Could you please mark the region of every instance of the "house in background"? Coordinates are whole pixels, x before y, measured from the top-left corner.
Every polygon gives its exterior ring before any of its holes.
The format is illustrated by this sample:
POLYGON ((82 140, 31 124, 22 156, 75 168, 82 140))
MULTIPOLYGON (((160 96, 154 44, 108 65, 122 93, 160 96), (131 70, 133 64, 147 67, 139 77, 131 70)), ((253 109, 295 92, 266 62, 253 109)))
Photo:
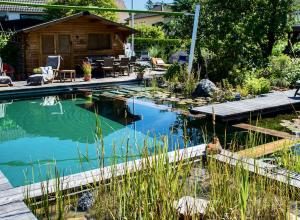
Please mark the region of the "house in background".
MULTIPOLYGON (((160 25, 164 23, 168 20, 168 18, 162 15, 154 14, 146 14, 140 13, 142 14, 135 14, 134 19, 134 25, 147 25, 151 26, 160 25)), ((159 4, 155 4, 151 10, 156 11, 167 12, 171 12, 172 10, 172 4, 158 3, 159 4)), ((132 23, 131 18, 127 18, 126 21, 129 23, 130 27, 132 23)))
MULTIPOLYGON (((24 6, 16 6, 4 5, 0 5, 0 21, 14 20, 21 19, 40 19, 42 20, 45 13, 43 8, 35 8, 24 6)), ((24 2, 38 4, 48 4, 46 3, 50 1, 48 0, 8 0, 6 1, 17 2, 24 2)), ((129 17, 128 13, 117 13, 118 18, 118 22, 123 23, 127 22, 124 20, 129 17)), ((125 0, 115 0, 115 1, 117 8, 121 9, 125 9, 126 7, 124 1, 125 0)))
MULTIPOLYGON (((0 21, 7 20, 27 19, 43 19, 44 11, 42 8, 35 8, 23 6, 4 5, 0 5, 0 21)), ((16 2, 25 2, 37 4, 43 4, 47 3, 48 0, 21 0, 23 1, 17 0, 9 0, 7 1, 16 2)))
POLYGON ((81 62, 84 57, 107 56, 116 56, 124 54, 124 45, 128 36, 134 32, 134 30, 126 26, 106 19, 88 12, 83 12, 77 14, 43 23, 17 31, 15 39, 18 39, 18 43, 20 46, 20 59, 19 66, 16 68, 19 73, 31 74, 33 69, 37 67, 44 66, 49 55, 61 55, 63 59, 61 67, 63 69, 72 69, 81 62))

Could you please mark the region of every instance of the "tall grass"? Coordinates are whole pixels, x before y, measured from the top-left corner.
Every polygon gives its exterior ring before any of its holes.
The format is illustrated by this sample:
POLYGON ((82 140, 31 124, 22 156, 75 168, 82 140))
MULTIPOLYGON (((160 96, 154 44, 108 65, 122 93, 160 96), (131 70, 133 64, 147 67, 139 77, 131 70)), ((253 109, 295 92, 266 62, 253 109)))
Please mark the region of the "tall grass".
MULTIPOLYGON (((286 184, 280 183, 263 176, 251 173, 240 164, 234 167, 227 164, 221 163, 213 158, 208 157, 206 161, 201 158, 195 158, 183 159, 176 151, 171 159, 168 153, 169 145, 165 137, 161 141, 155 140, 154 146, 150 146, 146 139, 139 156, 144 159, 129 163, 129 144, 123 159, 125 163, 121 172, 117 164, 120 158, 116 156, 111 159, 111 178, 107 181, 103 181, 104 173, 86 188, 92 191, 95 197, 95 204, 87 213, 91 218, 100 219, 180 219, 197 219, 201 217, 205 219, 285 219, 289 218, 292 202, 300 199, 298 190, 286 184), (199 213, 188 217, 189 213, 184 216, 180 215, 178 208, 173 204, 184 196, 209 199, 209 204, 204 214, 199 213), (205 170, 206 175, 199 171, 205 170)), ((67 196, 74 192, 68 191, 62 191, 62 184, 59 172, 56 172, 55 193, 50 195, 47 184, 42 186, 43 195, 39 201, 28 198, 27 202, 38 217, 46 219, 65 219, 68 215, 66 207, 77 205, 77 196, 67 196), (49 200, 53 200, 52 204, 49 200)), ((96 139, 99 144, 98 154, 99 168, 104 168, 105 150, 100 121, 97 121, 96 139)), ((262 140, 262 136, 249 132, 245 148, 252 147, 262 140)), ((287 158, 285 162, 287 168, 290 162, 287 158)), ((239 145, 233 141, 231 145, 239 145)), ((184 140, 189 138, 183 136, 184 140)))

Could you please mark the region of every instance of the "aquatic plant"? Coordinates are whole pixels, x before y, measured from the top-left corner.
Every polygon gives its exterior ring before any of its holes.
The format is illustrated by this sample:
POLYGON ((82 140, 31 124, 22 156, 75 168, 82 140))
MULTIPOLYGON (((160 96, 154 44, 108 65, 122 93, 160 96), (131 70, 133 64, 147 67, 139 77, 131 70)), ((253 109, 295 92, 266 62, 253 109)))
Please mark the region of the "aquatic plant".
MULTIPOLYGON (((178 208, 173 204, 184 196, 188 196, 210 200, 203 216, 206 219, 286 219, 291 213, 291 202, 299 199, 298 190, 286 184, 280 183, 263 176, 249 172, 241 163, 234 167, 228 164, 219 162, 212 157, 208 157, 206 162, 199 158, 182 158, 176 150, 171 156, 168 152, 169 146, 166 137, 156 138, 152 146, 145 138, 143 149, 137 157, 144 158, 130 164, 129 144, 126 148, 126 152, 122 159, 124 162, 122 171, 117 163, 120 159, 117 155, 111 158, 110 179, 105 178, 108 174, 103 172, 104 164, 104 146, 101 127, 101 123, 98 119, 95 137, 98 144, 97 155, 101 176, 95 177, 94 182, 80 190, 92 190, 95 197, 95 204, 87 214, 92 218, 101 219, 178 219, 181 215, 178 208)), ((70 191, 62 191, 62 175, 55 173, 55 187, 57 191, 52 198, 47 190, 47 185, 43 187, 43 193, 42 200, 54 200, 55 204, 45 201, 40 202, 29 199, 27 201, 33 211, 40 217, 50 218, 55 215, 57 219, 65 218, 67 214, 66 209, 70 204, 75 208, 77 204, 77 196, 69 197, 74 193, 70 191)), ((245 149, 256 145, 264 138, 254 132, 248 132, 245 149)), ((186 213, 185 218, 192 214, 192 219, 199 219, 201 213, 197 214, 186 213)), ((232 141, 230 147, 235 149, 239 147, 239 143, 232 141)), ((188 140, 187 133, 184 132, 183 140, 188 140)), ((289 159, 285 159, 285 166, 289 167, 289 159)), ((179 149, 175 142, 174 148, 179 149)), ((115 145, 113 150, 115 153, 115 145)))

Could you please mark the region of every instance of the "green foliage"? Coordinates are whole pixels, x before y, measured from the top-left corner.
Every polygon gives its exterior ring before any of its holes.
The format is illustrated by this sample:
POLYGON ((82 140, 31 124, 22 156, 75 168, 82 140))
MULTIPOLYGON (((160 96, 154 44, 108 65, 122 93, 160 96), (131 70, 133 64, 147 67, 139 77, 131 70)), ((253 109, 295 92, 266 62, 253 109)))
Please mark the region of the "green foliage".
POLYGON ((271 80, 270 78, 271 86, 279 88, 289 88, 291 86, 290 82, 286 81, 288 80, 284 78, 272 78, 271 80))
POLYGON ((162 49, 156 46, 153 46, 148 49, 148 50, 150 57, 162 57, 163 51, 161 50, 162 49))
POLYGON ((172 81, 176 81, 183 82, 185 78, 185 74, 187 74, 183 71, 183 67, 178 63, 173 63, 175 64, 170 65, 165 74, 166 81, 167 80, 172 81))
POLYGON ((153 8, 153 4, 154 5, 152 0, 147 0, 145 7, 146 5, 146 9, 151 10, 153 8))
POLYGON ((237 92, 243 97, 247 97, 249 95, 249 91, 247 87, 238 85, 236 89, 237 92))
POLYGON ((157 48, 165 54, 165 56, 169 56, 172 52, 182 47, 182 45, 185 45, 183 41, 178 39, 163 39, 143 38, 135 38, 135 50, 138 51, 149 51, 149 49, 153 47, 157 48))
POLYGON ((158 26, 140 25, 136 25, 135 28, 138 32, 134 35, 138 38, 147 38, 160 39, 164 39, 165 37, 165 35, 162 29, 162 27, 158 26))
MULTIPOLYGON (((202 0, 200 2, 202 7, 200 23, 200 28, 197 45, 197 52, 196 56, 200 60, 201 56, 199 48, 204 47, 216 55, 210 62, 208 66, 210 79, 218 81, 223 78, 227 77, 229 72, 236 66, 240 69, 244 68, 249 69, 264 66, 268 62, 268 58, 271 54, 274 46, 278 41, 286 37, 286 33, 290 28, 290 22, 291 16, 288 16, 293 9, 293 0, 280 1, 266 0, 248 0, 242 1, 238 0, 234 0, 226 2, 226 7, 224 7, 224 2, 217 0, 202 0)), ((168 32, 184 38, 190 38, 193 22, 189 17, 179 17, 170 20, 166 28, 168 32)), ((177 11, 185 11, 193 12, 195 4, 200 0, 174 0, 174 9, 177 11)))
MULTIPOLYGON (((63 5, 84 6, 95 6, 107 8, 116 8, 116 5, 114 0, 53 0, 48 4, 63 5)), ((55 19, 60 18, 81 12, 76 10, 56 9, 46 9, 45 19, 47 20, 51 20, 55 19)), ((92 13, 94 13, 107 19, 115 21, 117 20, 117 16, 114 12, 110 12, 96 11, 92 13)))
POLYGON ((0 33, 0 57, 2 58, 3 62, 8 63, 15 67, 17 66, 19 60, 18 60, 17 56, 19 52, 19 48, 17 43, 13 41, 13 39, 14 33, 10 32, 12 33, 0 33))
POLYGON ((249 76, 245 81, 245 86, 251 94, 256 95, 267 93, 270 91, 270 81, 262 77, 261 78, 257 78, 252 76, 253 77, 249 76))

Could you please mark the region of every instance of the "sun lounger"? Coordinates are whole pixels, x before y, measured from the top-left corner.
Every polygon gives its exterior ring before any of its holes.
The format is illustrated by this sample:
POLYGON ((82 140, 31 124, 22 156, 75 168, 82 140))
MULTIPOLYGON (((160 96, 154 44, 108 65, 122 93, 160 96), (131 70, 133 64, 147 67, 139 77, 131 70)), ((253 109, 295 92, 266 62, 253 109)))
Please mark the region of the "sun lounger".
POLYGON ((57 76, 60 66, 61 56, 48 56, 47 63, 45 67, 41 67, 40 66, 41 72, 40 74, 34 74, 28 77, 27 82, 27 84, 31 85, 32 84, 39 84, 43 85, 44 83, 53 82, 54 78, 57 76))
POLYGON ((155 70, 163 70, 167 69, 170 65, 171 64, 167 64, 160 58, 153 58, 155 57, 151 58, 151 62, 155 70))

